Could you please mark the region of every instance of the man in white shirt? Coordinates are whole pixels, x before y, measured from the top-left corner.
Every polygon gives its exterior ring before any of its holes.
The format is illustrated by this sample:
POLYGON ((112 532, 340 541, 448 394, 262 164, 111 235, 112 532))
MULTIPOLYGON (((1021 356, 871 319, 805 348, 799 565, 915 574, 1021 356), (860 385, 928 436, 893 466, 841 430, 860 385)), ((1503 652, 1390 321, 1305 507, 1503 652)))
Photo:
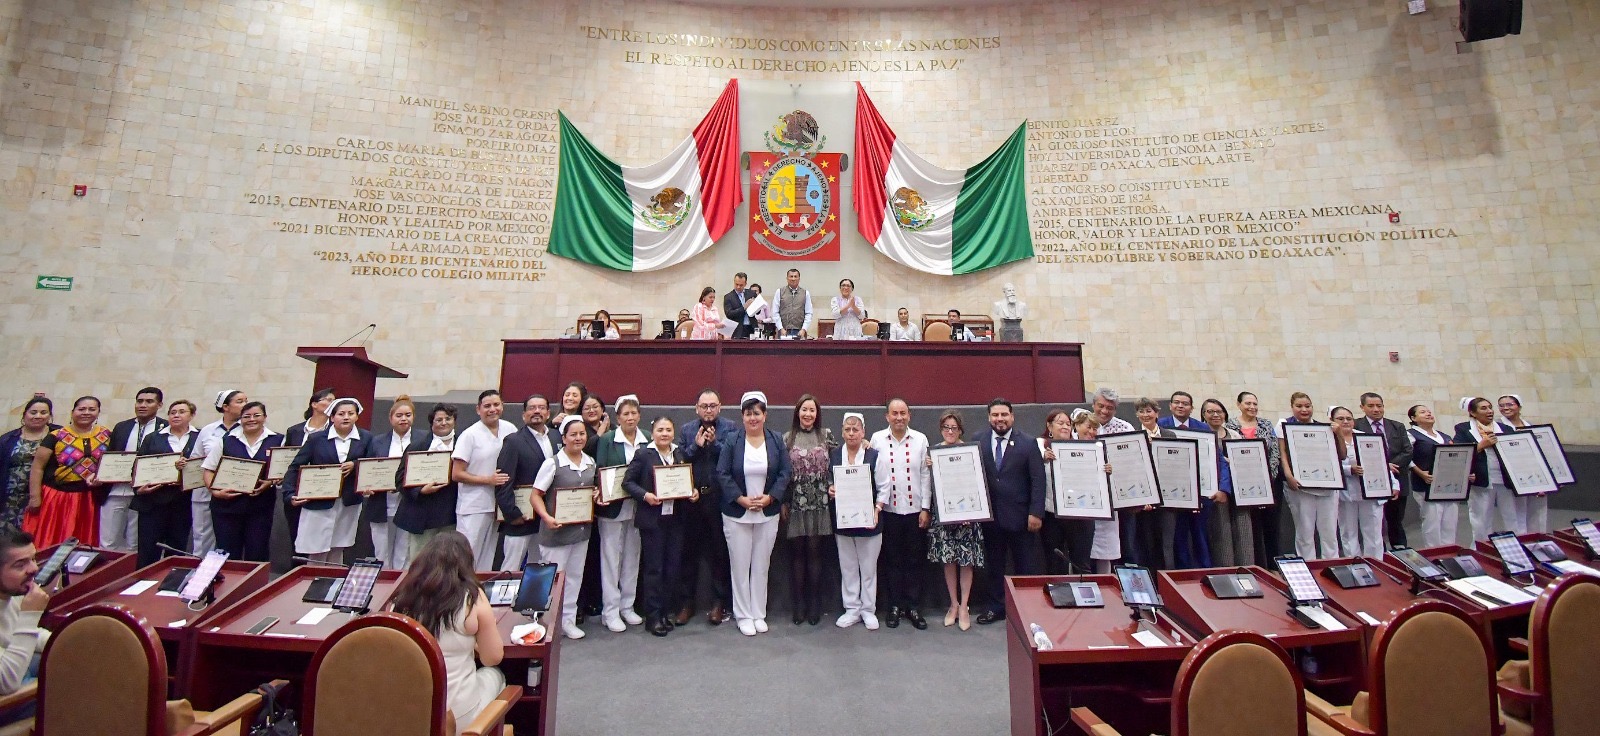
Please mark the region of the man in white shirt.
POLYGON ((772 302, 772 315, 779 325, 780 332, 785 335, 793 335, 803 338, 807 337, 813 318, 813 306, 811 297, 808 291, 800 287, 800 271, 792 268, 786 273, 786 285, 777 289, 772 302))
MULTIPOLYGON (((100 547, 119 551, 133 551, 137 546, 138 512, 129 508, 135 494, 131 483, 117 483, 112 485, 101 507, 100 530, 100 547)), ((145 438, 159 432, 167 426, 167 422, 159 416, 164 400, 162 390, 154 387, 145 387, 136 394, 134 417, 118 423, 112 429, 109 450, 113 452, 136 452, 145 438)))
POLYGON ((492 571, 495 549, 495 488, 509 481, 509 477, 496 466, 505 438, 518 430, 513 423, 500 421, 504 406, 499 392, 491 389, 480 393, 476 408, 480 421, 461 432, 456 441, 452 456, 452 477, 458 484, 456 515, 457 530, 467 537, 474 554, 474 570, 492 571))
POLYGON ((876 474, 876 505, 882 511, 883 541, 879 574, 885 589, 883 597, 890 606, 885 623, 894 629, 902 616, 916 629, 923 630, 927 625, 918 608, 922 595, 921 579, 926 565, 926 529, 930 520, 931 498, 931 472, 927 466, 928 444, 926 436, 910 427, 910 409, 904 400, 896 398, 886 404, 886 419, 890 426, 873 434, 869 444, 877 453, 876 474))
MULTIPOLYGON (((51 596, 32 579, 39 569, 32 535, 13 528, 0 528, 0 649, 0 695, 10 695, 35 678, 36 658, 44 649, 50 633, 40 627, 40 619, 51 596)), ((14 719, 28 715, 13 712, 7 715, 14 719)))
POLYGON ((921 328, 910 322, 908 308, 902 307, 897 310, 897 322, 891 326, 890 335, 890 341, 920 341, 922 337, 921 328))

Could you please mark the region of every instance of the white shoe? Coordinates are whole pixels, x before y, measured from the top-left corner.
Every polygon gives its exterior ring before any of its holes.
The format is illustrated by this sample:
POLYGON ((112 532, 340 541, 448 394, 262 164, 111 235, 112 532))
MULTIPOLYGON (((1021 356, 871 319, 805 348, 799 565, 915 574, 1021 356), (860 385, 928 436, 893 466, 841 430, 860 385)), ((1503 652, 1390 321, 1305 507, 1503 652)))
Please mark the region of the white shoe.
POLYGON ((759 633, 767 633, 769 629, 765 619, 755 619, 753 622, 754 629, 759 633))
POLYGON ((621 633, 625 632, 627 628, 622 619, 617 617, 605 617, 604 624, 607 629, 615 633, 621 633))
POLYGON ((737 620, 737 626, 739 630, 743 635, 752 637, 756 635, 757 631, 752 620, 744 619, 737 620))
POLYGON ((628 608, 624 608, 621 612, 621 618, 627 625, 636 626, 644 624, 644 619, 632 610, 628 608))
POLYGON ((864 622, 866 630, 875 631, 880 628, 880 623, 873 612, 869 611, 860 611, 860 619, 864 622))
POLYGON ((854 611, 847 611, 836 620, 836 626, 840 628, 848 628, 862 621, 860 614, 854 611))
POLYGON ((584 638, 586 634, 583 630, 578 627, 575 622, 564 622, 562 625, 562 632, 567 638, 576 640, 584 638))

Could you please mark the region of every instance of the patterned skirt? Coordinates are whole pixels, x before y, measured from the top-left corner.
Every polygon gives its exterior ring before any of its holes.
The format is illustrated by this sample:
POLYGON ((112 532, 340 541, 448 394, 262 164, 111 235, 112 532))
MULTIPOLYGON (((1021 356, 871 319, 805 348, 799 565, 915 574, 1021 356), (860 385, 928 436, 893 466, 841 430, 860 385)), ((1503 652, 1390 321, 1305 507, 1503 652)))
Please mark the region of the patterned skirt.
POLYGON ((934 525, 929 529, 928 559, 933 562, 973 567, 981 567, 985 565, 983 537, 980 525, 976 523, 960 523, 948 525, 934 525))
POLYGON ((98 519, 99 510, 91 493, 87 492, 66 493, 46 485, 42 487, 41 508, 36 512, 28 512, 23 518, 23 530, 33 535, 36 547, 40 549, 59 544, 68 538, 75 537, 87 546, 99 544, 98 519))

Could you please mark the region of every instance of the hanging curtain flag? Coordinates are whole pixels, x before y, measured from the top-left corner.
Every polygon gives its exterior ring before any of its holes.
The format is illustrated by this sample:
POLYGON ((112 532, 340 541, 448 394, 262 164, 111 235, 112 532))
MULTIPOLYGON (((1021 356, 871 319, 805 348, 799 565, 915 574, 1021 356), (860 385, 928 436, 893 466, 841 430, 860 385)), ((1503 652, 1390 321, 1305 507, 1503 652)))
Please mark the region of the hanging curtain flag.
POLYGON ((853 204, 862 236, 889 259, 919 271, 941 275, 968 274, 1034 256, 1028 217, 1025 171, 1026 125, 1025 121, 993 155, 965 171, 938 169, 910 150, 888 126, 858 82, 853 180, 853 204))
POLYGON ((612 269, 637 272, 657 270, 681 263, 707 249, 732 226, 742 195, 738 169, 739 137, 737 80, 730 80, 718 100, 694 131, 662 161, 641 167, 624 167, 613 162, 591 144, 563 113, 560 117, 560 148, 556 204, 549 245, 552 254, 612 269))

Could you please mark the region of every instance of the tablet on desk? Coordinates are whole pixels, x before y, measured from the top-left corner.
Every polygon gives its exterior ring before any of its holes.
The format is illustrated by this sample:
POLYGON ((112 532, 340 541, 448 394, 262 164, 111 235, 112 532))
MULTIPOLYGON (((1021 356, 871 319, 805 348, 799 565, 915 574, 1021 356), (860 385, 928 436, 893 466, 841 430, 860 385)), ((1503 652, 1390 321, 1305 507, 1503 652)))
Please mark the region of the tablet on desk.
POLYGON ((534 618, 549 609, 550 597, 558 567, 552 563, 529 562, 525 565, 516 598, 512 606, 514 611, 534 618))
POLYGON ((1150 569, 1137 565, 1119 565, 1114 568, 1120 587, 1120 594, 1124 602, 1131 607, 1160 607, 1163 603, 1158 595, 1150 569))
POLYGON ((1291 555, 1276 557, 1275 561, 1288 587, 1291 600, 1296 604, 1314 603, 1324 601, 1327 597, 1303 558, 1291 555))
POLYGON ((69 538, 60 544, 53 553, 39 568, 34 577, 35 583, 42 587, 51 583, 66 563, 68 558, 79 546, 79 540, 75 538, 69 538))
POLYGON ((1536 568, 1527 551, 1513 533, 1508 531, 1489 534, 1489 539, 1501 559, 1502 566, 1507 575, 1517 575, 1532 574, 1536 568))
POLYGON ((1412 548, 1405 546, 1396 546, 1391 549, 1391 554, 1405 566, 1413 575, 1422 580, 1432 582, 1441 582, 1449 577, 1445 571, 1412 548))
POLYGON ((333 602, 333 607, 343 611, 364 611, 369 608, 373 590, 381 572, 381 564, 371 559, 365 559, 352 564, 348 573, 333 602))

